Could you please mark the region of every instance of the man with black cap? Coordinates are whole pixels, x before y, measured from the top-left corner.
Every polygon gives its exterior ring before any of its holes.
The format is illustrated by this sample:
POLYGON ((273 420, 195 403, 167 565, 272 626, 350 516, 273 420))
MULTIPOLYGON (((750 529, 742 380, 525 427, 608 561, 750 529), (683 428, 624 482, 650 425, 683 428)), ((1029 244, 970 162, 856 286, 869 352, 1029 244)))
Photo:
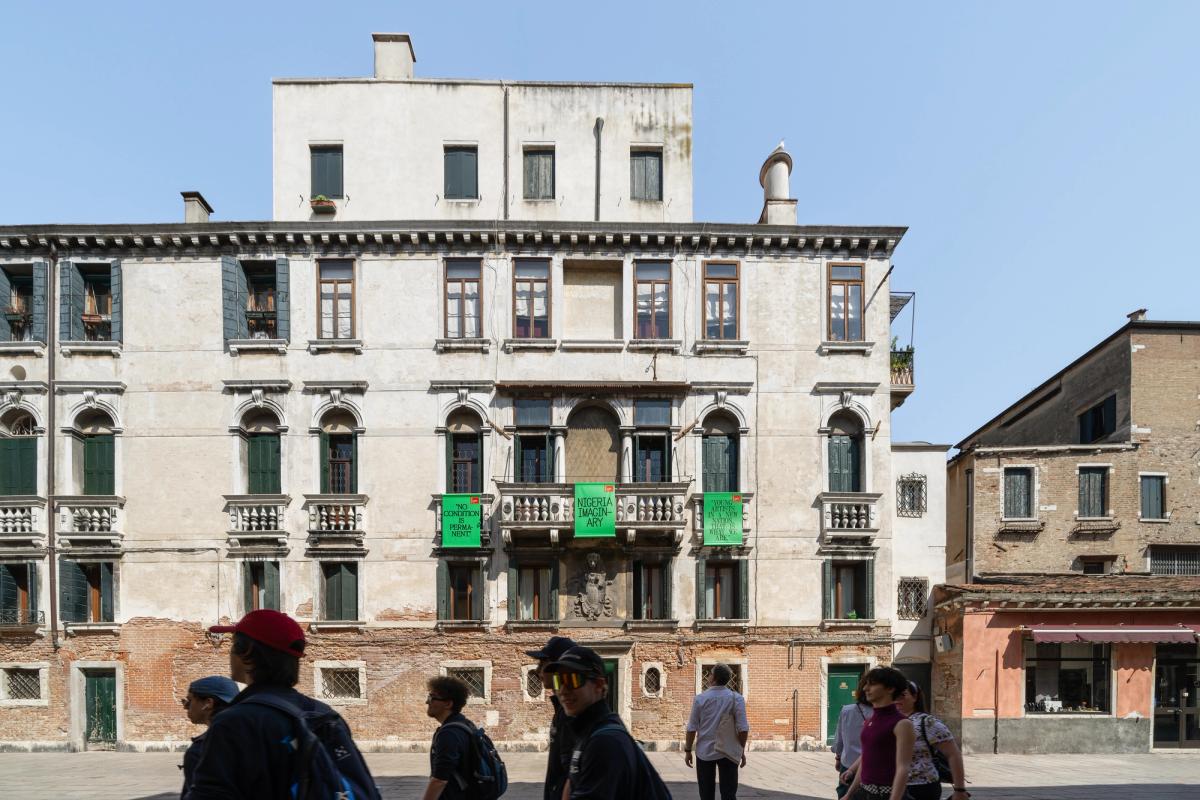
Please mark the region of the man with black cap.
POLYGON ((606 699, 608 690, 603 661, 597 653, 586 647, 576 645, 546 667, 556 694, 566 714, 575 743, 568 772, 570 800, 620 800, 671 797, 665 786, 616 713, 610 710, 606 699))
MULTIPOLYGON (((214 716, 228 706, 239 692, 238 684, 226 677, 214 675, 195 680, 189 686, 186 697, 180 700, 190 722, 197 725, 209 726, 214 716)), ((185 753, 181 768, 184 774, 184 782, 182 796, 186 796, 191 785, 196 765, 201 757, 206 731, 192 739, 192 743, 185 753)))
POLYGON ((207 733, 204 749, 184 800, 291 800, 302 785, 315 787, 320 778, 331 777, 354 792, 345 796, 374 800, 380 795, 344 721, 329 707, 294 690, 299 676, 299 660, 305 653, 304 629, 284 613, 263 608, 247 614, 235 626, 212 626, 209 631, 215 633, 233 632, 230 660, 231 678, 247 685, 213 721, 207 733), (325 764, 334 776, 316 772, 325 764), (318 727, 318 743, 312 743, 318 727))
MULTIPOLYGON (((574 740, 567 722, 567 717, 556 694, 551 689, 550 700, 553 706, 553 716, 549 735, 548 756, 543 796, 545 800, 560 800, 567 776, 574 745, 574 740)), ((549 639, 544 647, 539 650, 526 651, 526 655, 537 660, 537 674, 544 687, 550 687, 551 679, 545 670, 548 665, 559 658, 568 650, 576 646, 575 642, 568 637, 554 636, 549 639)))

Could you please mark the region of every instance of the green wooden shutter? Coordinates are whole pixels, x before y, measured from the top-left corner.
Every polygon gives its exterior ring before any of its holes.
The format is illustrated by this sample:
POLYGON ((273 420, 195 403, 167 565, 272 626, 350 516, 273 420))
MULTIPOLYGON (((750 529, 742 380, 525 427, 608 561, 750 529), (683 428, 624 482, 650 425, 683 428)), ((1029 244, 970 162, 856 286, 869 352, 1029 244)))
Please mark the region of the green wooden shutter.
POLYGON ((88 622, 88 585, 86 575, 82 566, 78 562, 60 559, 59 566, 60 610, 61 619, 65 622, 88 622))
POLYGON ((33 301, 32 336, 33 340, 45 343, 47 342, 48 293, 48 262, 34 262, 33 267, 33 301))
POLYGON ((559 608, 559 583, 560 577, 558 560, 555 558, 550 567, 550 607, 546 619, 553 620, 558 620, 560 615, 559 608))
POLYGON ((226 341, 248 337, 248 323, 246 319, 246 305, 245 298, 240 297, 238 273, 242 273, 242 268, 234 256, 221 256, 222 287, 223 336, 226 341))
POLYGON ((539 185, 538 178, 538 160, 536 152, 524 152, 524 197, 528 199, 534 199, 539 198, 538 189, 539 185))
POLYGON ((320 478, 320 492, 323 494, 328 494, 330 490, 329 449, 329 435, 322 430, 319 434, 319 456, 320 478))
POLYGON ((59 333, 61 341, 81 341, 84 337, 81 315, 84 309, 84 289, 82 276, 76 266, 71 261, 61 261, 59 265, 60 269, 60 283, 59 288, 60 300, 59 333))
POLYGON ((437 614, 437 619, 442 620, 449 619, 449 572, 447 562, 443 559, 439 559, 436 564, 436 576, 435 583, 437 614))
POLYGON ((99 563, 100 583, 101 617, 100 621, 111 622, 115 620, 114 609, 114 595, 115 591, 114 576, 114 564, 110 562, 99 563))
POLYGON ((275 272, 275 302, 276 324, 276 337, 286 341, 290 340, 290 275, 289 262, 286 257, 277 257, 275 272))
POLYGON ((836 605, 834 597, 834 593, 835 589, 833 577, 833 566, 832 562, 825 559, 822 563, 822 619, 833 619, 836 611, 836 605))
POLYGON ((17 581, 13 573, 20 566, 11 564, 0 564, 0 611, 5 616, 0 622, 18 622, 17 612, 19 612, 18 601, 18 586, 17 581))
POLYGON ((519 568, 515 557, 511 553, 508 560, 507 575, 507 591, 508 617, 509 621, 521 619, 519 607, 519 568))
POLYGON ((875 595, 875 561, 872 557, 864 562, 865 583, 864 594, 864 618, 869 619, 875 619, 874 603, 875 595))
POLYGON ((738 567, 738 607, 736 610, 737 617, 741 619, 749 619, 749 610, 750 564, 749 559, 741 559, 737 561, 738 567))
POLYGON ((485 567, 482 562, 474 568, 472 576, 474 581, 471 594, 471 619, 476 620, 484 620, 484 603, 486 592, 485 567))
POLYGON ((112 307, 110 321, 110 340, 116 342, 123 342, 123 288, 122 266, 120 260, 113 260, 110 265, 110 290, 112 307))
POLYGON ((350 475, 350 482, 349 491, 352 495, 358 492, 358 474, 359 452, 358 443, 359 437, 357 433, 353 433, 351 439, 351 452, 350 475))
POLYGON ((645 612, 643 599, 644 591, 644 562, 640 560, 634 560, 632 563, 633 607, 633 615, 634 619, 645 619, 645 612))
POLYGON ((278 434, 253 434, 248 437, 249 494, 278 494, 280 490, 280 438, 278 434))
POLYGON ((0 495, 11 496, 19 494, 17 490, 19 469, 19 464, 16 439, 0 439, 0 495))
POLYGON ((1146 519, 1161 519, 1165 517, 1164 487, 1165 480, 1159 476, 1142 476, 1140 481, 1141 485, 1141 518, 1146 519))
POLYGON ((11 440, 15 453, 13 494, 22 495, 37 495, 37 449, 38 439, 34 437, 19 437, 11 440))
POLYGON ((630 157, 631 176, 630 193, 631 199, 645 199, 645 183, 645 160, 637 153, 632 153, 630 157))
POLYGON ((444 194, 447 199, 462 198, 462 192, 459 163, 457 151, 447 149, 444 153, 444 194))
POLYGON ((254 578, 253 573, 256 562, 244 561, 242 565, 243 601, 243 608, 245 613, 248 613, 255 608, 254 601, 254 578))
POLYGON ((703 438, 703 491, 708 492, 728 492, 733 490, 729 472, 731 440, 729 436, 717 435, 710 435, 703 438))
POLYGON ((342 619, 359 620, 358 603, 358 592, 359 562, 344 562, 341 566, 342 570, 341 599, 342 619))
MULTIPOLYGON (((6 270, 0 269, 0 311, 7 309, 11 302, 11 283, 6 270)), ((0 341, 9 341, 12 336, 11 328, 7 321, 0 322, 0 341)))
POLYGON ((445 445, 445 468, 446 482, 445 480, 446 493, 455 493, 454 474, 453 466, 454 462, 454 447, 453 445, 454 435, 448 431, 444 435, 445 445))
POLYGON ((114 458, 114 437, 110 434, 84 436, 84 495, 113 495, 115 491, 114 458))
POLYGON ((341 586, 342 580, 341 563, 326 562, 321 565, 325 580, 325 598, 324 619, 331 620, 343 619, 341 604, 342 593, 341 586))
POLYGON ((673 583, 674 559, 669 557, 663 559, 662 566, 663 566, 662 573, 663 586, 662 607, 666 619, 677 619, 673 606, 673 583))
POLYGON ((853 492, 853 480, 851 472, 851 453, 853 446, 851 437, 843 435, 830 435, 828 447, 829 461, 829 487, 831 492, 853 492))
POLYGON ((269 561, 263 563, 264 573, 264 584, 265 594, 263 607, 274 610, 280 610, 280 588, 279 573, 280 569, 279 562, 269 561))
POLYGON ((1004 516, 1008 518, 1027 518, 1033 516, 1031 505, 1031 471, 1026 469, 1009 469, 1004 472, 1004 516))
POLYGON ((697 620, 702 620, 707 619, 705 611, 705 563, 706 559, 703 557, 698 557, 696 561, 695 604, 695 616, 697 620))
POLYGON ((35 620, 40 605, 39 598, 38 563, 29 563, 25 565, 27 572, 27 581, 28 603, 31 620, 35 620))
POLYGON ((1105 515, 1104 500, 1104 488, 1105 469, 1084 468, 1079 471, 1079 515, 1086 517, 1099 517, 1105 515))

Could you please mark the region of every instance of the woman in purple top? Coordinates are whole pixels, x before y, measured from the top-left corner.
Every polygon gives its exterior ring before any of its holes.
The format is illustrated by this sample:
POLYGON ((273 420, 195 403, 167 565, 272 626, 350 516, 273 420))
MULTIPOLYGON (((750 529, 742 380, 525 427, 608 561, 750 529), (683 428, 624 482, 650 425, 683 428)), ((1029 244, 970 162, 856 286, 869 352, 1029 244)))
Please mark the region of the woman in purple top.
POLYGON ((908 679, 897 670, 887 667, 879 667, 869 671, 864 678, 864 693, 874 710, 870 719, 864 724, 861 736, 862 753, 848 795, 855 800, 904 800, 915 737, 913 726, 896 706, 896 702, 908 687, 908 679))

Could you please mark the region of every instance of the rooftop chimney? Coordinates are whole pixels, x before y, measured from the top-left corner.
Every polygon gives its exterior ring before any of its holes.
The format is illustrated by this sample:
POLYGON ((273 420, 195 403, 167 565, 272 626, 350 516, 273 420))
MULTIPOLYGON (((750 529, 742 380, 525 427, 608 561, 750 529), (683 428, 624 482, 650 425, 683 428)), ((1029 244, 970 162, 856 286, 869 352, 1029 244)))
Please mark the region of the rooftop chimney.
POLYGON ((180 193, 184 200, 184 223, 208 223, 213 210, 199 191, 185 191, 180 193))
POLYGON ((1141 321, 1145 319, 1147 311, 1147 309, 1143 308, 1130 312, 1127 316, 1130 321, 1141 321))
POLYGON ((375 79, 396 80, 412 79, 414 73, 415 55, 409 34, 404 33, 372 33, 374 45, 374 75, 375 79))
POLYGON ((760 170, 759 180, 764 190, 764 204, 758 224, 783 225, 796 225, 797 200, 790 197, 789 179, 793 164, 791 157, 784 148, 784 142, 782 141, 768 157, 760 170))

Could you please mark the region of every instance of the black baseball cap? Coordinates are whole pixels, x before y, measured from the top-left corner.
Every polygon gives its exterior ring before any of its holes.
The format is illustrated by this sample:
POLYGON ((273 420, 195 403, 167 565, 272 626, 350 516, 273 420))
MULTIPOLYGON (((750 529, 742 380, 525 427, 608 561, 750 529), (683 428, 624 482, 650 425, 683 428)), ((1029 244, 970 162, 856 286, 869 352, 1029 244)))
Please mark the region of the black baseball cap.
POLYGON ((543 660, 554 661, 558 659, 568 650, 577 646, 575 642, 568 637, 558 636, 553 636, 547 642, 543 648, 539 650, 535 650, 525 651, 526 655, 537 660, 543 660))
POLYGON ((548 665, 545 669, 547 673, 562 672, 574 672, 597 678, 605 678, 605 667, 603 659, 593 650, 587 647, 577 645, 568 650, 557 660, 548 665))

